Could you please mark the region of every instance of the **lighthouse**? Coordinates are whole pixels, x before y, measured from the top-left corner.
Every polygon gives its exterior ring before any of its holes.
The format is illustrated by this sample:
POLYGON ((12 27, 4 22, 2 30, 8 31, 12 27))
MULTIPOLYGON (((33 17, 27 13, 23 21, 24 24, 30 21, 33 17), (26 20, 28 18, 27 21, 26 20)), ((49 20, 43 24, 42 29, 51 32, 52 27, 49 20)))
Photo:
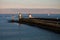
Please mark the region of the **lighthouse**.
POLYGON ((29 18, 32 18, 32 16, 29 12, 29 18))
POLYGON ((22 18, 22 14, 20 12, 18 16, 19 18, 20 20, 22 18))

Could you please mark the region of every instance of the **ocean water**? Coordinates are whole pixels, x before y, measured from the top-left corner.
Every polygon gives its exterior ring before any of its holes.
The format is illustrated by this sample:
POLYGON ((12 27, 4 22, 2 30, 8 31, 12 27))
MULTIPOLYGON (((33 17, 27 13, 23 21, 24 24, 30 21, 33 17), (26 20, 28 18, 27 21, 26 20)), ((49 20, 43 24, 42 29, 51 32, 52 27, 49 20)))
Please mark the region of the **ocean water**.
MULTIPOLYGON (((0 40, 60 40, 60 34, 55 33, 47 30, 35 27, 24 24, 13 23, 9 23, 8 20, 11 20, 11 17, 14 16, 14 20, 18 20, 18 14, 0 14, 0 40)), ((60 14, 51 14, 49 17, 48 14, 32 14, 33 17, 46 18, 57 18, 57 16, 60 20, 60 14)), ((29 16, 26 14, 21 15, 25 18, 27 18, 29 16)))

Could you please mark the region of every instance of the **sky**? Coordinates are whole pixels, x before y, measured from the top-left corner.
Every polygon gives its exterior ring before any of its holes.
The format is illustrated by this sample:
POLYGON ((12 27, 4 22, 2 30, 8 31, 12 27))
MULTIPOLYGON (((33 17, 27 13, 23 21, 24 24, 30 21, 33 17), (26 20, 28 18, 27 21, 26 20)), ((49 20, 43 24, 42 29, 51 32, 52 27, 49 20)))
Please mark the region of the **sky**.
POLYGON ((9 8, 53 8, 60 9, 60 0, 0 0, 0 9, 9 8))

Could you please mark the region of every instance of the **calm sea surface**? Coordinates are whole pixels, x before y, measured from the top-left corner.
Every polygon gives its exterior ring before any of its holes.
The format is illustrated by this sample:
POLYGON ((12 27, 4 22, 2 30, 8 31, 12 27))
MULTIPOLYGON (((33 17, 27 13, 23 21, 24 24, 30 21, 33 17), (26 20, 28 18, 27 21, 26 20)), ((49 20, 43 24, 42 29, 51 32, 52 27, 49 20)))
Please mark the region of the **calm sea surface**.
MULTIPOLYGON (((47 30, 35 27, 24 24, 13 23, 9 23, 8 20, 11 20, 11 16, 12 16, 16 17, 13 19, 18 20, 18 15, 16 14, 0 14, 0 40, 60 40, 60 34, 55 33, 47 30)), ((56 17, 60 18, 60 14, 51 14, 49 17, 48 14, 32 14, 33 17, 48 18, 58 18, 56 17)), ((28 16, 29 15, 23 14, 23 17, 27 18, 28 16)))

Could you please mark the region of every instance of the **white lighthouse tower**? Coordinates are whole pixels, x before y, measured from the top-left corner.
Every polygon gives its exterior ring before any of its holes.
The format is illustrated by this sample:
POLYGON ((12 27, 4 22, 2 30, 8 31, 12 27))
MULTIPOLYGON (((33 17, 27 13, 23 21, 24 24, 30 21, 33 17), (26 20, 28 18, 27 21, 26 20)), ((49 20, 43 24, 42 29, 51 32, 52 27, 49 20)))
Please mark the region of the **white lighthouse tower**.
POLYGON ((20 14, 18 15, 20 20, 22 18, 22 14, 18 12, 20 14))
POLYGON ((29 12, 29 18, 32 18, 32 16, 29 12))

